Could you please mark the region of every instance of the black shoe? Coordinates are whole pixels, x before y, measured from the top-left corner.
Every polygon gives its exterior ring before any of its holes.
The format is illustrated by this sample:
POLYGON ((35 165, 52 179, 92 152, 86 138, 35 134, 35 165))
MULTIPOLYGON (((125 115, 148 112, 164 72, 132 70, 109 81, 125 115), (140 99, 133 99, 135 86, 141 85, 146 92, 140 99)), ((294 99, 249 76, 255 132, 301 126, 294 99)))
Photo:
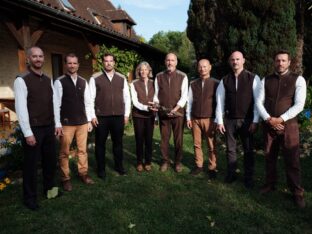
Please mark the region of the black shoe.
POLYGON ((262 186, 259 192, 261 195, 264 195, 269 193, 275 191, 276 187, 275 189, 275 185, 266 184, 262 186))
POLYGON ((229 184, 234 182, 234 180, 235 182, 237 178, 236 174, 228 174, 225 179, 225 183, 229 183, 229 184))
POLYGON ((103 180, 107 179, 106 178, 106 172, 105 171, 101 171, 97 173, 98 178, 99 178, 103 180))
POLYGON ((303 195, 294 195, 294 201, 296 206, 302 209, 306 207, 306 203, 305 203, 303 195))
POLYGON ((209 178, 212 179, 216 179, 217 175, 217 172, 214 170, 209 170, 208 173, 209 178))
POLYGON ((24 205, 29 209, 35 211, 39 209, 39 206, 36 202, 32 201, 27 201, 29 202, 24 202, 24 205))
POLYGON ((116 168, 115 171, 121 176, 127 175, 126 174, 126 170, 125 172, 124 168, 116 168))
POLYGON ((195 169, 194 167, 190 173, 191 175, 195 176, 200 174, 201 172, 202 174, 203 168, 201 167, 195 167, 195 169))

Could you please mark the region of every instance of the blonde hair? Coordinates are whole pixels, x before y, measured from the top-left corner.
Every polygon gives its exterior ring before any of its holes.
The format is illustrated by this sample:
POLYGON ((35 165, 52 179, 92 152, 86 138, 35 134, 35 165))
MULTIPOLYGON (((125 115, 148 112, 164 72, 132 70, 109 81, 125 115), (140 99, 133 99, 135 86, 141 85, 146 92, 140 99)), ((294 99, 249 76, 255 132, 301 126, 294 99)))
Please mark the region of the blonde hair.
POLYGON ((139 79, 140 77, 140 70, 142 66, 146 66, 149 71, 148 76, 148 78, 152 78, 153 77, 152 70, 152 69, 148 62, 144 61, 140 63, 136 68, 135 75, 136 79, 139 79))

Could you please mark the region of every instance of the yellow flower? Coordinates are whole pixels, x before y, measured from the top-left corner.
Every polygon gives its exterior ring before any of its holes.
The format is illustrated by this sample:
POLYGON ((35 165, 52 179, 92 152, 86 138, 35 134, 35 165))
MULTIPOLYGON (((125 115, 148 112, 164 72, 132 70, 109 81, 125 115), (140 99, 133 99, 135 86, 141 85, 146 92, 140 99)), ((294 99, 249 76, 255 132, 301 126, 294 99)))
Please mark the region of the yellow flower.
POLYGON ((6 184, 2 183, 0 183, 0 191, 2 191, 6 186, 6 184))
POLYGON ((4 179, 4 181, 6 184, 10 184, 11 182, 11 181, 8 177, 4 179))

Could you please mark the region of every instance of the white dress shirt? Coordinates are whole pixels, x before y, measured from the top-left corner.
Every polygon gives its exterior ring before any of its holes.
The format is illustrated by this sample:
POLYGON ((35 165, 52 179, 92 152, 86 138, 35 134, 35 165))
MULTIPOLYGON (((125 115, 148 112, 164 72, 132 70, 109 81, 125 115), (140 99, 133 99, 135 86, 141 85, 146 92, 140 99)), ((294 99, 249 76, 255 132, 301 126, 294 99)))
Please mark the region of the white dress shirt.
MULTIPOLYGON (((139 102, 137 93, 134 86, 133 81, 130 85, 131 96, 133 105, 138 109, 142 111, 147 111, 147 112, 149 111, 148 106, 143 104, 140 102, 139 102)), ((144 82, 146 94, 148 95, 148 87, 146 83, 144 82)))
POLYGON ((187 121, 191 120, 191 114, 193 99, 193 94, 191 86, 189 86, 188 95, 187 105, 186 110, 186 115, 187 121))
MULTIPOLYGON (((18 76, 14 82, 15 107, 16 113, 16 114, 24 136, 25 137, 33 136, 33 132, 32 132, 29 120, 29 114, 27 104, 28 91, 27 87, 23 78, 19 77, 18 76)), ((56 99, 53 85, 53 81, 51 79, 51 85, 53 92, 53 102, 54 114, 55 116, 56 108, 57 108, 56 103, 56 99)))
MULTIPOLYGON (((188 79, 186 75, 185 75, 182 82, 181 89, 181 96, 176 105, 180 106, 182 108, 184 107, 187 101, 188 97, 188 79)), ((157 78, 155 80, 155 94, 152 102, 159 103, 158 95, 159 89, 157 78)))
MULTIPOLYGON (((220 83, 218 86, 216 94, 217 107, 216 108, 216 117, 215 122, 218 124, 224 124, 223 121, 224 112, 225 98, 225 90, 223 82, 223 80, 222 79, 220 83)), ((253 87, 252 85, 253 93, 253 97, 256 103, 257 94, 257 91, 260 84, 260 79, 258 75, 255 75, 253 82, 253 87)), ((253 121, 254 123, 258 123, 259 121, 259 114, 255 103, 254 102, 253 113, 253 121)), ((237 77, 236 79, 236 90, 238 84, 237 77)))
MULTIPOLYGON (((124 78, 123 97, 124 102, 125 106, 125 111, 124 115, 125 117, 129 117, 130 116, 131 108, 131 98, 127 80, 124 78)), ((91 98, 92 108, 91 114, 92 118, 96 118, 94 107, 95 100, 96 96, 96 89, 95 78, 93 77, 91 77, 89 82, 89 86, 91 98)), ((106 73, 107 76, 110 81, 112 81, 114 75, 110 75, 106 73)))
MULTIPOLYGON (((58 80, 57 79, 54 83, 54 88, 56 100, 56 106, 55 117, 56 127, 62 127, 62 125, 60 119, 60 115, 62 103, 63 90, 62 83, 58 80)), ((86 84, 84 94, 84 99, 85 111, 88 123, 89 122, 90 122, 92 118, 92 104, 90 92, 88 83, 86 81, 86 84)), ((78 77, 72 77, 71 75, 71 78, 75 86, 76 86, 77 81, 78 77)))
MULTIPOLYGON (((276 117, 280 117, 285 121, 286 121, 295 117, 303 110, 305 102, 306 96, 306 84, 305 79, 301 76, 299 76, 296 81, 295 86, 294 105, 290 107, 287 111, 280 116, 273 116, 276 117)), ((265 95, 265 79, 262 79, 262 80, 257 92, 256 105, 258 109, 259 113, 263 120, 266 120, 271 117, 264 107, 265 95)))

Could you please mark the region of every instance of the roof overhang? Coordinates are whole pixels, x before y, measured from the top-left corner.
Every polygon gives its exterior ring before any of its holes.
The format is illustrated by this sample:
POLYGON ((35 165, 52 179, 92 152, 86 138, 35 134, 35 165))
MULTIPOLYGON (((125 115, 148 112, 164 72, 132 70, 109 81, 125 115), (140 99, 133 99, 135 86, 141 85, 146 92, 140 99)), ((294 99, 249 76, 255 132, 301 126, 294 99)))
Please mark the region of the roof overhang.
POLYGON ((6 7, 18 9, 34 15, 43 17, 51 22, 51 23, 60 25, 66 25, 73 29, 90 33, 97 35, 117 41, 122 44, 127 45, 134 49, 148 50, 160 55, 164 55, 164 52, 158 49, 140 41, 138 39, 126 37, 126 36, 122 34, 91 22, 84 19, 68 12, 57 9, 52 8, 37 1, 33 0, 2 0, 0 8, 6 7))

